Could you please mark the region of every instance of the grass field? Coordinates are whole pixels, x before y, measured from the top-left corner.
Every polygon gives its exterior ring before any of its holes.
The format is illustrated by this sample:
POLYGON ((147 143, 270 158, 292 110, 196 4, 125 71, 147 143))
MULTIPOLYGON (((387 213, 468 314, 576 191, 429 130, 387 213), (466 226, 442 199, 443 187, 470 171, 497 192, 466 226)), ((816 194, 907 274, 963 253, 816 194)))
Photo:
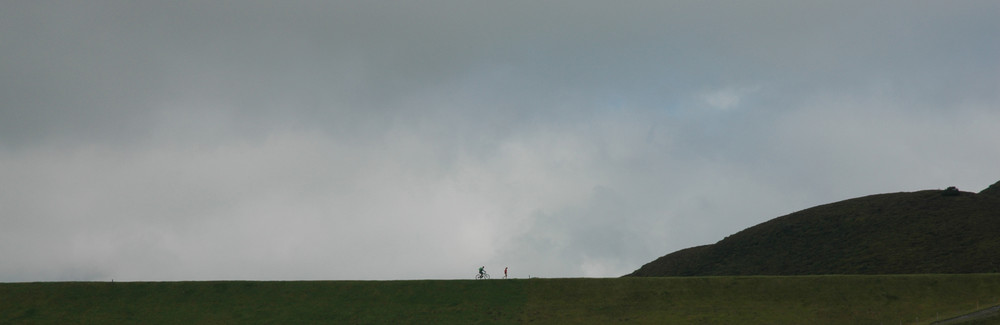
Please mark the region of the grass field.
POLYGON ((301 281, 279 282, 236 281, 206 282, 76 282, 0 283, 0 324, 71 323, 100 324, 121 323, 166 324, 276 323, 337 323, 350 324, 451 323, 455 324, 534 323, 605 324, 609 323, 708 324, 924 324, 1000 304, 1000 274, 975 275, 830 276, 561 279, 369 281, 301 281))

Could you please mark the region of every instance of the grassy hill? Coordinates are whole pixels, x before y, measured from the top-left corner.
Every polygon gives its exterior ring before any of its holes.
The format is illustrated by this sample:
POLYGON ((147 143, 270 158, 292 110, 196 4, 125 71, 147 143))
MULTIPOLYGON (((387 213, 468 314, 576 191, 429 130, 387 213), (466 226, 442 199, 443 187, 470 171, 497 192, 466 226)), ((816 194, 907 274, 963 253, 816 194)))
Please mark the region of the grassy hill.
POLYGON ((701 277, 590 279, 470 280, 436 281, 172 282, 99 283, 95 282, 0 284, 0 324, 104 324, 127 323, 157 324, 312 323, 361 324, 494 324, 537 323, 606 324, 610 323, 657 324, 924 324, 1000 304, 1000 274, 946 275, 743 277, 701 277))
POLYGON ((968 273, 1000 273, 1000 181, 979 193, 961 192, 957 190, 938 190, 872 195, 814 207, 770 220, 730 236, 714 244, 685 249, 661 257, 641 267, 629 276, 771 275, 968 273))

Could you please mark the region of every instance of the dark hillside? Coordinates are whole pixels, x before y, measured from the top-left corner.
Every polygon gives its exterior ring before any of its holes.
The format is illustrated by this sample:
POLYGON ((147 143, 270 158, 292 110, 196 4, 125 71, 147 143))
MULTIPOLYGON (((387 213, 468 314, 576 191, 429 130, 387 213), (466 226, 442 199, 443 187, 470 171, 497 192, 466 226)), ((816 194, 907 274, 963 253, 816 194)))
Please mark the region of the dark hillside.
POLYGON ((960 192, 953 189, 872 195, 814 207, 770 220, 727 237, 715 244, 690 248, 666 255, 643 266, 629 276, 757 275, 874 274, 963 273, 1000 272, 1000 181, 980 193, 960 192))

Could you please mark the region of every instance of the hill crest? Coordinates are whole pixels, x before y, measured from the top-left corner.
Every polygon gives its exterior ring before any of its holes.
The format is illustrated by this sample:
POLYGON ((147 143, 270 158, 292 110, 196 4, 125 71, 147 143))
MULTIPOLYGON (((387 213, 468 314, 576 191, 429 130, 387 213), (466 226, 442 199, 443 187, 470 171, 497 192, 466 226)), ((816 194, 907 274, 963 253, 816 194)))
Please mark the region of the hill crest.
POLYGON ((780 275, 963 273, 981 273, 1000 272, 1000 258, 996 254, 1000 246, 1000 195, 1000 181, 978 193, 962 192, 955 189, 875 194, 817 206, 772 219, 729 236, 714 244, 683 249, 656 259, 626 276, 780 275))

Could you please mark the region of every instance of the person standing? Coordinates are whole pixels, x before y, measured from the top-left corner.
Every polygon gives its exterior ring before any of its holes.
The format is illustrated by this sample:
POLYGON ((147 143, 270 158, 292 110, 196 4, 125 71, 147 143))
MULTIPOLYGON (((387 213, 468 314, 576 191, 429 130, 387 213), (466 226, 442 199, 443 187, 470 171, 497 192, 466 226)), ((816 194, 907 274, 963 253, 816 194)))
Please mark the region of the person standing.
POLYGON ((508 267, 505 266, 504 273, 504 279, 507 279, 507 275, 508 267))

